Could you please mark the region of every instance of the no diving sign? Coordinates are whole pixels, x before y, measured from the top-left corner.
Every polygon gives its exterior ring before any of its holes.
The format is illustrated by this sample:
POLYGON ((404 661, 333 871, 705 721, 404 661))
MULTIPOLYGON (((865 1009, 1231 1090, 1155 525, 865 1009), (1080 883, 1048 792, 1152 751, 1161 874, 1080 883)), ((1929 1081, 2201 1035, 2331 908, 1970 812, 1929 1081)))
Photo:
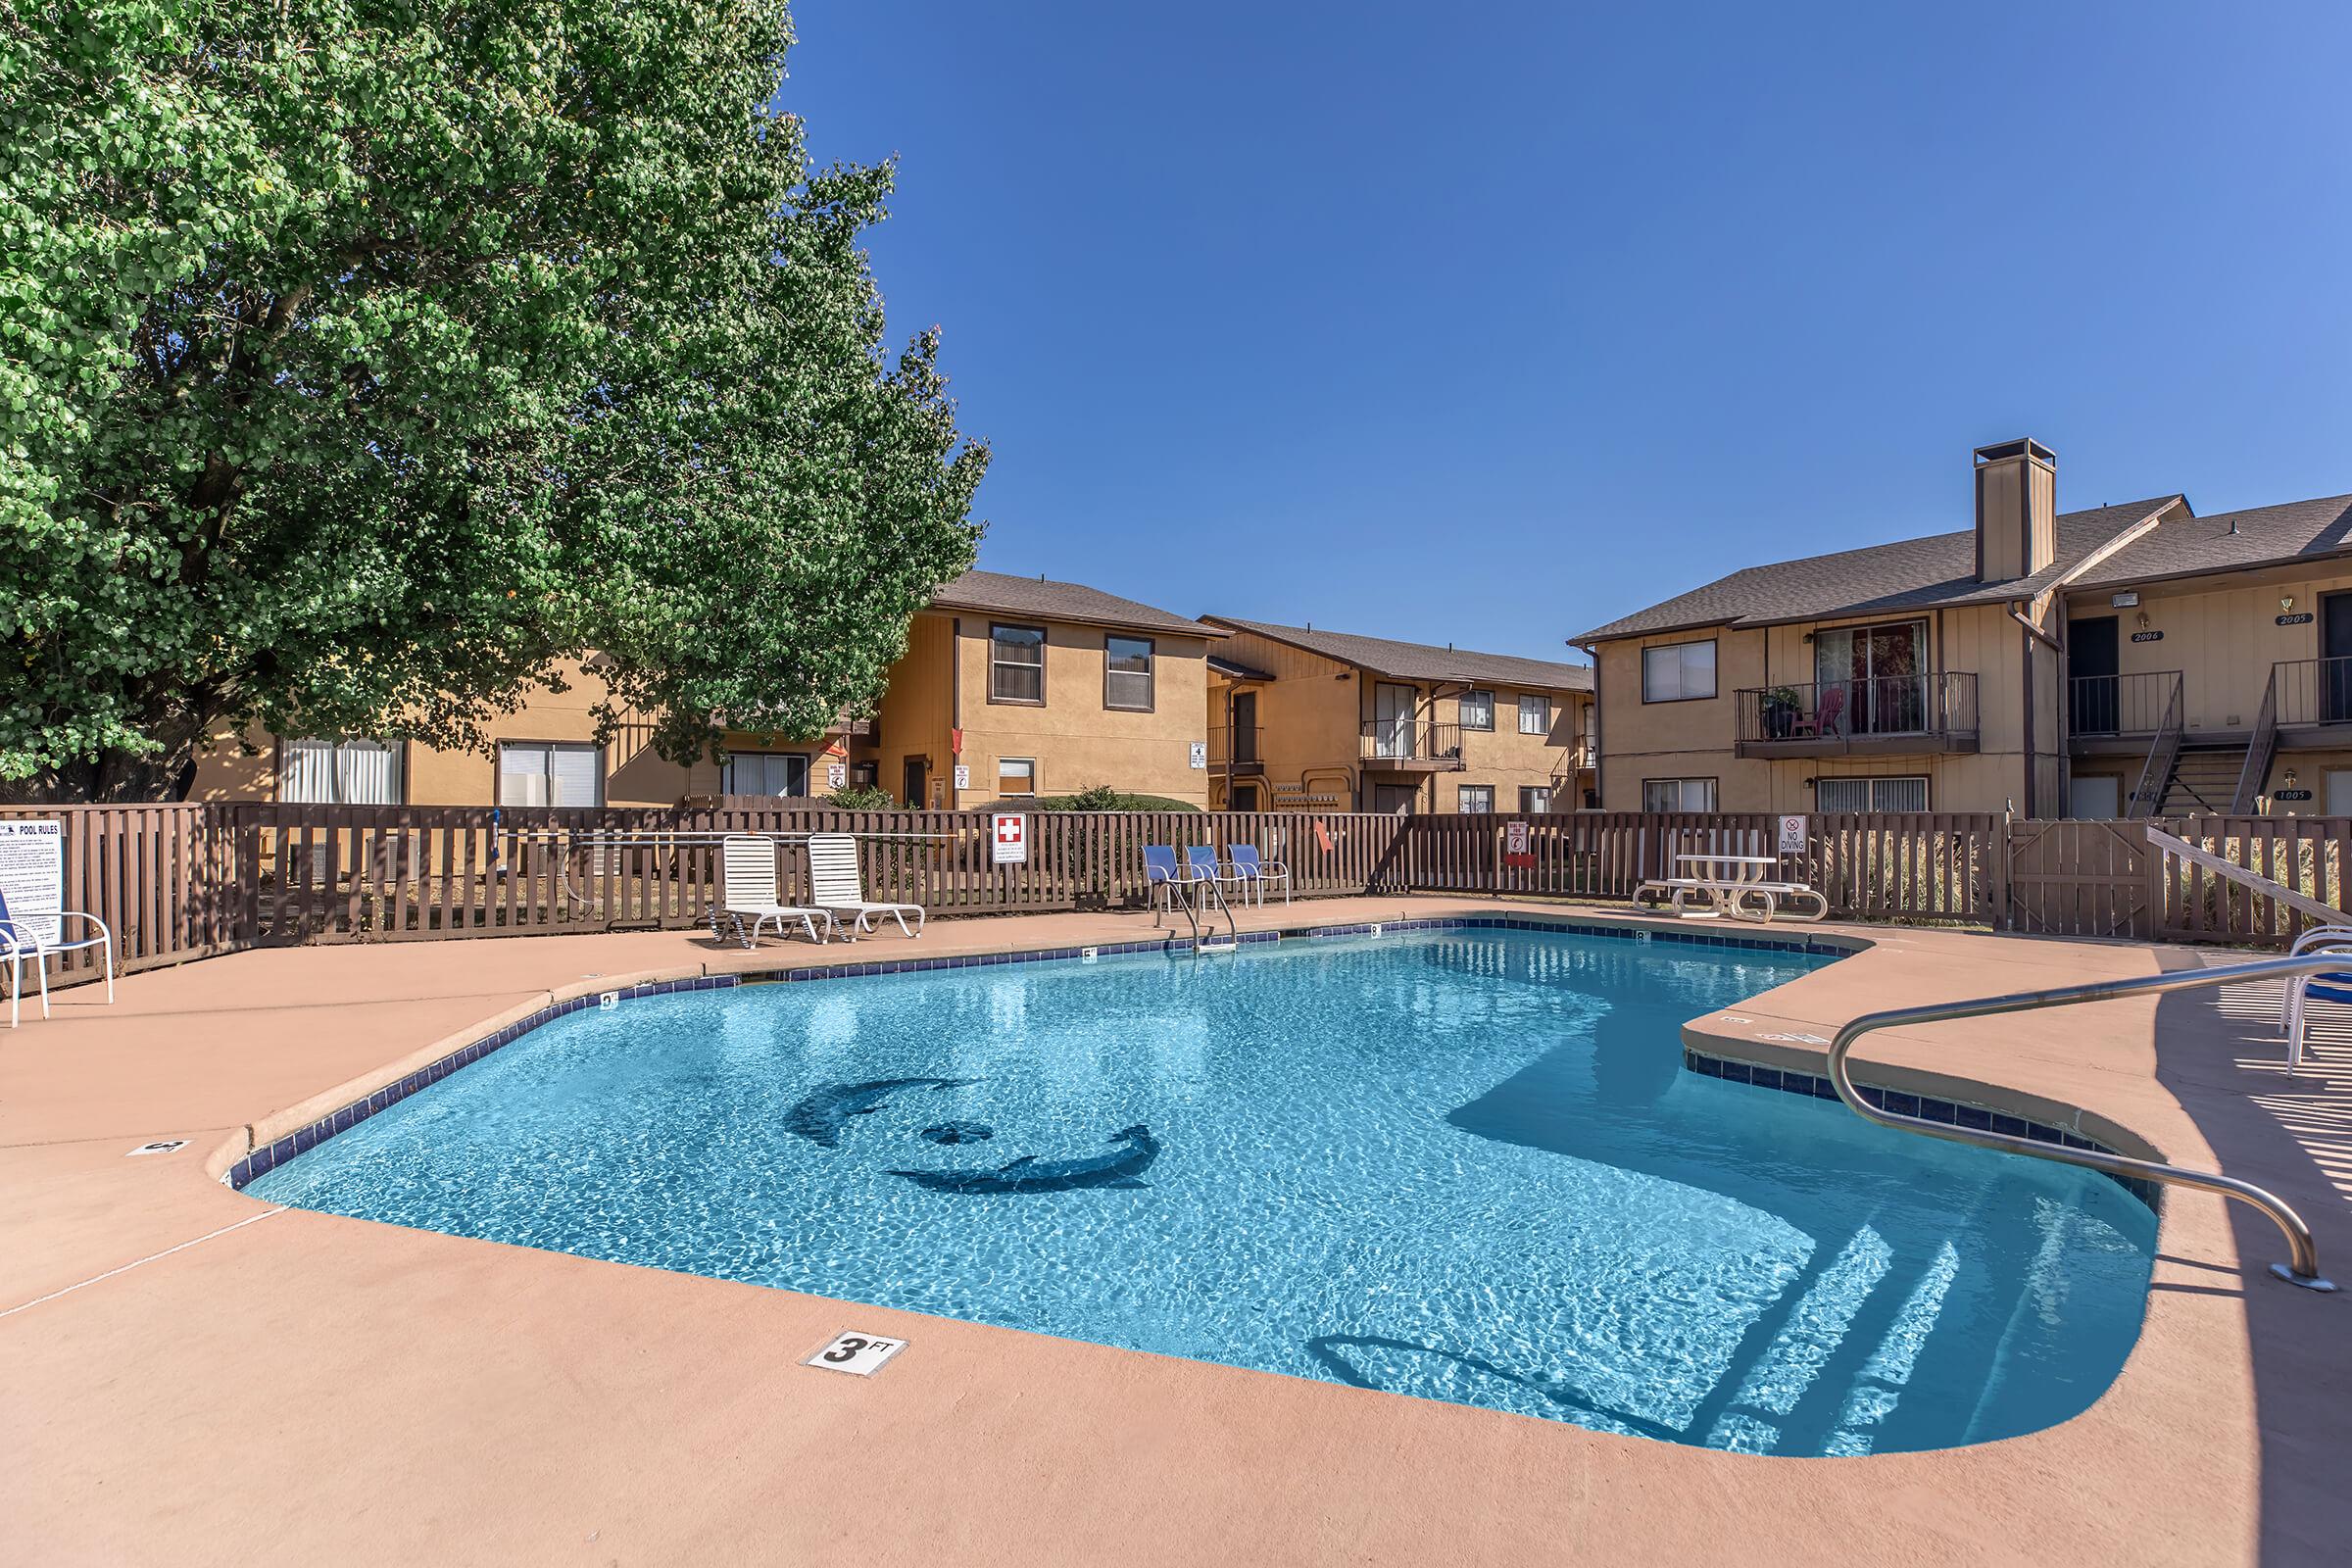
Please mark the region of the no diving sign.
POLYGON ((1016 812, 992 812, 992 841, 993 862, 999 864, 1025 863, 1028 858, 1024 814, 1016 812))

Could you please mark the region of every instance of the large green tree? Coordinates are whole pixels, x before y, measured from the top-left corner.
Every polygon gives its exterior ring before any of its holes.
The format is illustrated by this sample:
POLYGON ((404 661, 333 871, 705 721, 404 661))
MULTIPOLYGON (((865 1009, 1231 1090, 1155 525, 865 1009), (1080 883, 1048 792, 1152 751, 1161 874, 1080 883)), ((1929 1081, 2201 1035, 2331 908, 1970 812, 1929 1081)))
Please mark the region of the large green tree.
POLYGON ((810 168, 798 121, 771 111, 791 31, 779 0, 0 0, 0 791, 68 800, 171 796, 211 734, 256 722, 279 733, 366 733, 469 746, 558 660, 594 651, 616 703, 661 714, 665 755, 698 756, 721 725, 803 735, 875 702, 912 612, 974 556, 970 504, 987 453, 958 437, 929 333, 893 357, 860 239, 891 188, 888 168, 810 168))

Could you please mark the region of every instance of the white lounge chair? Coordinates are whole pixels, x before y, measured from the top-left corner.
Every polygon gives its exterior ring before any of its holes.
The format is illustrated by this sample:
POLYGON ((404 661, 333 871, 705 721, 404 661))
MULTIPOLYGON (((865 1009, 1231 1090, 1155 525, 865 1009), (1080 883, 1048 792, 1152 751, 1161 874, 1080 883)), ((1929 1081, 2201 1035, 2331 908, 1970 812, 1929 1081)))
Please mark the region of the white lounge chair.
POLYGON ((822 907, 784 906, 780 901, 780 887, 774 840, 757 835, 728 835, 722 842, 722 899, 712 917, 713 937, 720 937, 722 920, 731 918, 735 933, 745 948, 755 947, 761 929, 772 921, 780 938, 785 936, 788 922, 800 920, 812 944, 827 940, 818 934, 816 921, 822 919, 828 936, 838 931, 833 915, 822 907))
POLYGON ((814 903, 831 913, 856 915, 852 937, 871 931, 870 920, 874 915, 888 915, 896 920, 905 936, 918 936, 927 917, 920 906, 866 900, 864 892, 856 840, 852 835, 837 833, 811 834, 808 846, 811 876, 811 897, 814 903), (917 918, 914 930, 908 931, 905 916, 910 912, 917 918))
POLYGON ((97 948, 102 954, 108 1004, 115 1002, 112 938, 110 929, 99 917, 82 911, 63 910, 56 917, 59 923, 54 934, 45 932, 38 917, 12 917, 4 895, 0 895, 0 961, 5 961, 10 971, 10 1028, 19 1028, 24 964, 29 962, 39 988, 43 1018, 51 1016, 45 958, 53 955, 97 948), (64 921, 80 920, 95 930, 97 935, 66 940, 64 921))

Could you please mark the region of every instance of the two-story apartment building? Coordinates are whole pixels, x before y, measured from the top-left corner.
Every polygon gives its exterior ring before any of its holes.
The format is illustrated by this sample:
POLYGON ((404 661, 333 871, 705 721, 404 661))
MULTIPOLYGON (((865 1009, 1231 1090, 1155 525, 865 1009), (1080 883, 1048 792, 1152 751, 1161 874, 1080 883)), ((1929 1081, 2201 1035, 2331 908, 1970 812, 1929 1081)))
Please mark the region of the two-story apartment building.
POLYGON ((942 588, 911 626, 907 653, 891 670, 888 691, 870 733, 851 741, 853 777, 879 784, 903 804, 954 809, 1074 793, 1097 784, 1205 808, 1209 804, 1205 726, 1208 655, 1228 634, 1220 628, 1082 585, 974 570, 942 588))
POLYGON ((903 805, 958 808, 1098 785, 1207 805, 1205 651, 1227 634, 1178 615, 1074 584, 973 571, 941 588, 914 621, 877 714, 803 738, 728 731, 724 757, 679 767, 652 750, 652 722, 627 720, 601 741, 593 706, 606 694, 593 660, 563 666, 564 692, 544 689, 490 726, 485 750, 445 750, 400 740, 253 737, 251 755, 226 735, 200 760, 193 798, 384 805, 668 806, 686 797, 724 795, 811 796, 845 783, 878 784, 903 805))
POLYGON ((1568 810, 1585 805, 1592 780, 1588 747, 1592 672, 1584 666, 1207 614, 1200 619, 1232 635, 1209 659, 1211 800, 1233 809, 1350 809, 1422 812, 1568 810))
POLYGON ((2057 458, 2046 446, 2027 439, 1977 450, 1972 528, 1744 569, 1572 639, 1594 655, 1597 673, 1599 796, 1608 809, 1787 811, 2009 810, 2021 815, 2106 815, 2299 803, 2281 775, 2296 748, 2313 752, 2297 778, 2319 800, 2334 734, 2325 718, 2328 615, 2342 615, 2345 657, 2352 658, 2352 599, 2334 612, 2321 599, 2351 584, 2345 497, 2200 519, 2181 494, 2069 513, 2056 511, 2057 458))

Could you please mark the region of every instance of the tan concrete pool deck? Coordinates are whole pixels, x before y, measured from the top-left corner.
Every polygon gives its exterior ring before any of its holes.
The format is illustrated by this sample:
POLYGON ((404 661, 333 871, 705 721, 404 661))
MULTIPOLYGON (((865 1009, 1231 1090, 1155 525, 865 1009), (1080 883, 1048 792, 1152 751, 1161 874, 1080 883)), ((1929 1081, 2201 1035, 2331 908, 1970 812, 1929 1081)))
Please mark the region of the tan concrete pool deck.
MULTIPOLYGON (((127 978, 113 1008, 86 986, 0 1041, 0 1544, 10 1562, 902 1563, 2312 1563, 2344 1561, 2352 1523, 2352 1291, 2320 1297, 2268 1278, 2283 1243, 2261 1214, 2187 1191, 2167 1200, 2145 1330, 2120 1380, 2089 1412, 2049 1431, 1967 1449, 1837 1460, 1755 1458, 1585 1431, 1545 1421, 290 1209, 233 1193, 215 1178, 249 1136, 401 1059, 436 1055, 559 991, 619 978, 1138 940, 1150 918, 1117 912, 938 922, 913 945, 890 931, 848 950, 768 943, 753 956, 681 932, 259 951, 127 978), (800 1360, 851 1325, 909 1336, 911 1348, 870 1381, 808 1370, 800 1360), (187 1137, 179 1153, 125 1158, 133 1146, 187 1137)), ((1857 1076, 2056 1118, 2076 1106, 2092 1137, 2269 1185, 2312 1221, 2328 1271, 2352 1287, 2352 1047, 2331 1040, 2290 1080, 2270 998, 2244 988, 1955 1023, 1866 1043, 1857 1076)), ((1880 1007, 2226 961, 2244 954, 1833 925, 1870 948, 1685 1032, 1707 1050, 1764 1062, 1817 1063, 1820 1047, 1761 1035, 1820 1035, 1880 1007)), ((1394 896, 1269 907, 1246 925, 1303 925, 1554 906, 1394 896)))

